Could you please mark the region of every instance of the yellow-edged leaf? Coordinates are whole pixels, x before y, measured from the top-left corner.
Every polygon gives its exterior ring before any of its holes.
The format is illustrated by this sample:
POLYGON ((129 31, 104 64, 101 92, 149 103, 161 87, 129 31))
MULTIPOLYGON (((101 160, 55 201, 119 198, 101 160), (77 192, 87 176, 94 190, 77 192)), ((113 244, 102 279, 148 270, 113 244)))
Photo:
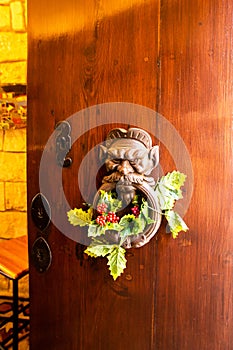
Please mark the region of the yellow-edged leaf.
POLYGON ((76 209, 71 210, 67 213, 69 222, 74 226, 83 226, 90 225, 92 219, 93 209, 91 208, 88 209, 88 211, 84 211, 83 209, 79 209, 75 208, 76 209))
POLYGON ((126 263, 127 261, 125 257, 125 252, 126 252, 124 248, 117 246, 115 246, 113 250, 107 256, 109 269, 112 276, 115 281, 118 277, 119 277, 126 267, 126 263))
POLYGON ((166 212, 165 211, 165 216, 168 222, 169 227, 172 234, 173 239, 177 238, 178 235, 180 231, 187 231, 188 229, 188 227, 184 221, 180 216, 179 214, 171 210, 166 212))
POLYGON ((110 253, 114 248, 114 246, 112 245, 94 245, 86 248, 85 253, 92 257, 104 257, 110 253))

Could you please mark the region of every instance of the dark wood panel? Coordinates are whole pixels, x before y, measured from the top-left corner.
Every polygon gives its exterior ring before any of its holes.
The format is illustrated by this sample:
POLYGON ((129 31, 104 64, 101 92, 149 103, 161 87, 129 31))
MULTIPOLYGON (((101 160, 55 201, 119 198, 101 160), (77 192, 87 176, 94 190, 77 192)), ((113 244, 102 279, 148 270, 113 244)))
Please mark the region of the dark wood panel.
MULTIPOLYGON (((154 109, 156 105, 157 86, 158 10, 156 0, 145 3, 135 2, 114 4, 113 8, 106 2, 102 3, 91 1, 80 4, 75 1, 38 2, 31 0, 29 4, 29 64, 28 77, 29 113, 31 117, 29 121, 28 144, 28 173, 30 180, 28 203, 39 190, 38 173, 43 149, 57 122, 84 108, 103 102, 132 102, 145 105, 154 109)), ((155 342, 154 315, 155 299, 154 286, 156 279, 156 241, 142 249, 129 253, 126 273, 114 283, 104 260, 85 259, 82 253, 82 247, 61 234, 52 224, 45 236, 51 247, 53 258, 51 268, 44 274, 38 274, 31 263, 30 274, 31 308, 31 349, 101 349, 153 349, 155 342)), ((80 164, 84 156, 98 143, 102 142, 115 122, 115 116, 109 115, 108 125, 93 129, 79 138, 72 148, 70 155, 74 161, 72 167, 63 171, 63 184, 66 196, 71 206, 81 206, 83 201, 77 187, 77 176, 80 164)), ((55 186, 58 180, 56 160, 50 158, 49 165, 50 173, 47 180, 53 194, 50 203, 52 208, 63 207, 62 198, 55 186)), ((29 216, 29 241, 30 249, 38 233, 29 216)), ((131 125, 130 116, 121 126, 131 125)), ((144 127, 150 128, 149 124, 144 127)))
POLYGON ((156 312, 156 349, 230 349, 233 339, 230 329, 232 322, 232 267, 231 254, 233 246, 231 214, 232 216, 231 193, 232 165, 230 161, 231 155, 230 149, 231 137, 230 123, 232 111, 232 58, 231 54, 232 42, 232 3, 228 1, 188 1, 163 1, 161 9, 161 101, 159 111, 168 118, 179 131, 187 146, 191 156, 194 173, 194 193, 189 210, 185 218, 190 228, 189 233, 180 235, 179 239, 174 242, 163 236, 158 244, 158 263, 156 312))

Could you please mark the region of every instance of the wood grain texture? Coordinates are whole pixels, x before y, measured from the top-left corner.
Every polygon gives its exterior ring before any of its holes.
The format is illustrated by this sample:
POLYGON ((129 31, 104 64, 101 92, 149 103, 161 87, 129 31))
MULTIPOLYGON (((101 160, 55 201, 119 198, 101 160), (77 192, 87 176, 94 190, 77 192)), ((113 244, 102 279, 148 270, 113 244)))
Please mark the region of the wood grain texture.
POLYGON ((231 181, 232 177, 232 155, 230 150, 231 138, 231 117, 233 104, 232 95, 232 58, 231 54, 232 40, 232 3, 228 1, 221 2, 215 1, 195 1, 185 2, 163 1, 161 11, 161 99, 159 111, 168 118, 179 131, 188 148, 192 161, 194 173, 194 193, 186 219, 190 229, 189 233, 181 236, 175 243, 163 237, 159 243, 158 262, 156 313, 156 349, 231 349, 233 341, 231 329, 232 321, 232 263, 230 258, 233 246, 231 217, 232 213, 231 199, 232 195, 231 181))
MULTIPOLYGON (((90 0, 83 2, 71 1, 42 1, 28 0, 29 25, 28 106, 29 110, 28 135, 28 212, 33 196, 40 191, 38 173, 44 148, 58 121, 62 120, 83 109, 105 102, 126 102, 143 105, 157 111, 175 126, 185 143, 192 161, 194 176, 194 191, 192 200, 185 219, 191 230, 176 240, 165 234, 165 222, 163 222, 159 235, 143 248, 128 251, 127 271, 115 283, 111 278, 104 259, 87 259, 83 254, 83 246, 69 239, 85 233, 81 229, 78 233, 66 224, 67 236, 63 235, 52 223, 43 235, 51 247, 53 258, 51 268, 44 274, 38 273, 30 262, 31 328, 31 349, 104 350, 187 350, 206 349, 220 350, 231 349, 233 320, 232 297, 232 262, 233 250, 231 213, 232 209, 231 202, 232 159, 231 148, 232 78, 232 5, 230 1, 174 1, 170 0, 126 1, 111 2, 90 0)), ((128 127, 134 119, 130 116, 121 124, 116 124, 116 117, 113 113, 108 116, 108 124, 93 129, 89 120, 81 118, 73 127, 73 136, 85 123, 88 129, 73 145, 70 154, 73 160, 73 166, 62 171, 62 182, 65 195, 71 207, 81 206, 83 199, 77 185, 77 178, 82 160, 94 146, 104 140, 108 131, 115 126, 128 127)), ((50 158, 47 185, 51 190, 50 202, 52 209, 65 209, 62 194, 55 184, 60 181, 55 158, 50 158)), ((89 163, 90 168, 86 178, 86 192, 91 196, 91 183, 101 184, 100 173, 95 176, 97 154, 93 153, 89 163)), ((166 173, 175 167, 174 159, 166 147, 166 143, 160 142, 161 166, 166 173)), ((29 216, 29 250, 40 233, 29 216)), ((137 119, 150 132, 156 124, 159 132, 158 118, 152 121, 141 116, 137 119)), ((93 120, 98 120, 99 116, 97 107, 93 120)), ((182 160, 182 152, 177 157, 182 160)))
MULTIPOLYGON (((43 147, 54 130, 57 121, 65 119, 74 113, 97 103, 122 101, 138 103, 155 109, 156 103, 157 49, 158 27, 157 16, 158 10, 156 2, 131 5, 126 8, 110 11, 108 2, 87 1, 81 8, 78 2, 42 2, 29 1, 29 66, 28 77, 29 112, 31 116, 28 129, 28 178, 33 178, 28 193, 28 204, 39 190, 38 173, 43 147), (60 15, 56 9, 62 12, 72 30, 63 33, 60 15), (77 30, 78 17, 84 25, 77 30), (42 26, 40 35, 37 25, 42 26)), ((31 349, 67 349, 71 350, 84 349, 154 349, 155 335, 154 320, 156 268, 155 260, 156 252, 156 241, 142 249, 129 252, 126 273, 114 283, 109 273, 105 259, 87 259, 83 256, 82 247, 61 234, 52 224, 45 234, 52 251, 53 258, 51 268, 44 274, 38 274, 32 264, 30 272, 31 310, 31 349)), ((108 125, 89 130, 76 141, 70 153, 74 163, 71 168, 63 170, 63 188, 71 206, 82 206, 83 200, 77 186, 77 177, 81 162, 87 153, 97 144, 105 140, 107 133, 115 126, 127 126, 131 124, 130 115, 123 125, 116 125, 114 115, 109 115, 108 125)), ((58 182, 56 159, 49 159, 50 174, 47 179, 47 186, 52 189, 51 204, 52 210, 63 207, 62 198, 54 184, 58 182)), ((91 191, 88 184, 95 182, 95 164, 97 160, 96 155, 91 163, 85 180, 87 194, 91 191)), ((39 233, 29 215, 29 239, 30 247, 39 233)), ((77 235, 70 225, 66 225, 69 235, 77 235)), ((77 124, 72 129, 74 135, 81 125, 77 124)), ((90 123, 83 120, 78 123, 90 123)))

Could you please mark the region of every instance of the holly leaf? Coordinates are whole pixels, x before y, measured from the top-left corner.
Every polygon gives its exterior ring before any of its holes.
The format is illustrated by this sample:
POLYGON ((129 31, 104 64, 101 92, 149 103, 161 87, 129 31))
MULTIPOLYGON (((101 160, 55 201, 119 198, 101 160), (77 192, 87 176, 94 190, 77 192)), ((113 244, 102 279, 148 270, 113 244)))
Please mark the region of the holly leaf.
POLYGON ((132 203, 134 205, 138 205, 139 203, 139 195, 135 194, 133 198, 132 203))
MULTIPOLYGON (((102 226, 92 223, 94 224, 89 224, 88 231, 88 237, 95 237, 99 236, 104 235, 107 230, 113 230, 118 231, 122 228, 121 227, 118 223, 111 223, 109 222, 105 224, 107 225, 102 226)), ((95 222, 94 220, 93 222, 95 222)))
POLYGON ((155 221, 149 217, 149 211, 148 202, 143 199, 142 198, 142 203, 140 213, 138 217, 139 219, 143 220, 143 219, 145 220, 147 224, 154 223, 155 221))
POLYGON ((114 246, 113 250, 107 255, 108 262, 107 264, 109 267, 110 273, 112 276, 115 281, 118 277, 119 277, 126 267, 126 263, 127 261, 125 257, 125 252, 126 252, 124 248, 118 246, 114 246))
POLYGON ((106 228, 103 226, 98 225, 94 224, 89 224, 88 231, 88 237, 95 237, 100 236, 105 234, 106 228))
POLYGON ((148 225, 156 222, 154 221, 156 220, 154 220, 149 217, 147 219, 147 223, 148 225))
POLYGON ((91 208, 89 208, 87 212, 82 209, 73 208, 75 209, 68 211, 68 214, 67 212, 69 222, 74 226, 85 226, 90 225, 91 221, 92 221, 93 209, 91 208))
MULTIPOLYGON (((187 176, 184 174, 176 170, 172 171, 174 172, 169 173, 165 176, 167 180, 173 188, 179 190, 181 186, 183 186, 185 182, 187 176)), ((181 194, 181 199, 182 197, 182 192, 181 194)))
POLYGON ((115 223, 107 222, 106 226, 106 230, 113 230, 117 231, 121 230, 121 225, 120 227, 119 223, 115 223))
POLYGON ((156 194, 159 201, 160 206, 161 210, 168 210, 172 209, 174 205, 176 200, 183 198, 181 188, 184 184, 186 177, 186 175, 177 171, 173 171, 173 172, 161 177, 161 178, 157 183, 155 189, 155 194, 156 194))
POLYGON ((103 203, 107 204, 108 208, 108 211, 117 212, 122 206, 122 201, 121 201, 115 197, 115 196, 111 191, 107 192, 103 190, 101 190, 100 193, 100 199, 98 203, 99 204, 103 203))
POLYGON ((121 227, 121 229, 119 233, 122 238, 129 236, 136 235, 137 235, 143 231, 146 225, 146 220, 143 218, 136 218, 133 214, 129 214, 123 216, 120 221, 119 224, 121 227))
POLYGON ((148 211, 148 205, 147 201, 145 201, 142 197, 142 202, 140 210, 140 212, 139 216, 142 215, 146 218, 147 218, 149 214, 148 211))
POLYGON ((149 211, 148 202, 143 199, 142 200, 142 204, 140 209, 140 213, 137 219, 140 220, 143 226, 142 231, 143 231, 146 226, 147 225, 155 222, 155 220, 151 219, 149 215, 149 211))
POLYGON ((165 216, 168 222, 172 236, 174 239, 177 238, 178 235, 180 231, 185 231, 185 233, 188 229, 188 227, 184 221, 179 214, 172 210, 169 210, 165 212, 165 216))
POLYGON ((109 254, 113 251, 115 246, 113 245, 90 245, 89 248, 88 246, 84 252, 88 255, 92 257, 104 257, 109 254))

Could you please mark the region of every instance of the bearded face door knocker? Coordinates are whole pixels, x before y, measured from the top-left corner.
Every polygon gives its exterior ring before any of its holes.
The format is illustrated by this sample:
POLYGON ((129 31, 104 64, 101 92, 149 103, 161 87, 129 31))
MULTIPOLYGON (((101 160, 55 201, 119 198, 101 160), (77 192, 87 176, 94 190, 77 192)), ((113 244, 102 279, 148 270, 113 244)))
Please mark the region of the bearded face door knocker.
POLYGON ((176 200, 183 198, 181 188, 184 184, 187 175, 175 170, 156 180, 151 176, 152 170, 159 164, 159 146, 152 146, 151 136, 144 130, 137 128, 129 128, 128 130, 122 129, 113 129, 108 134, 104 145, 101 145, 99 154, 101 162, 105 164, 108 174, 102 178, 102 184, 94 197, 92 205, 84 204, 86 208, 75 208, 68 211, 68 220, 74 226, 87 227, 87 233, 90 243, 84 251, 90 257, 103 257, 107 259, 110 273, 115 281, 120 276, 126 267, 126 249, 140 247, 148 243, 157 232, 160 226, 162 213, 167 220, 173 238, 177 238, 179 231, 187 231, 188 227, 178 213, 173 210, 176 200))
POLYGON ((137 235, 128 235, 122 246, 125 248, 140 247, 149 242, 152 237, 156 234, 161 223, 161 213, 154 190, 155 182, 154 178, 149 176, 154 168, 159 164, 159 146, 152 146, 152 141, 150 135, 144 130, 137 128, 129 128, 128 130, 122 129, 112 129, 107 136, 105 145, 100 145, 100 159, 105 162, 107 170, 110 174, 104 177, 102 181, 103 185, 99 189, 95 196, 93 206, 97 208, 101 192, 115 192, 118 199, 121 201, 122 205, 119 215, 126 215, 136 198, 140 198, 141 201, 144 200, 148 203, 148 215, 151 219, 151 223, 147 225, 141 233, 137 235))

